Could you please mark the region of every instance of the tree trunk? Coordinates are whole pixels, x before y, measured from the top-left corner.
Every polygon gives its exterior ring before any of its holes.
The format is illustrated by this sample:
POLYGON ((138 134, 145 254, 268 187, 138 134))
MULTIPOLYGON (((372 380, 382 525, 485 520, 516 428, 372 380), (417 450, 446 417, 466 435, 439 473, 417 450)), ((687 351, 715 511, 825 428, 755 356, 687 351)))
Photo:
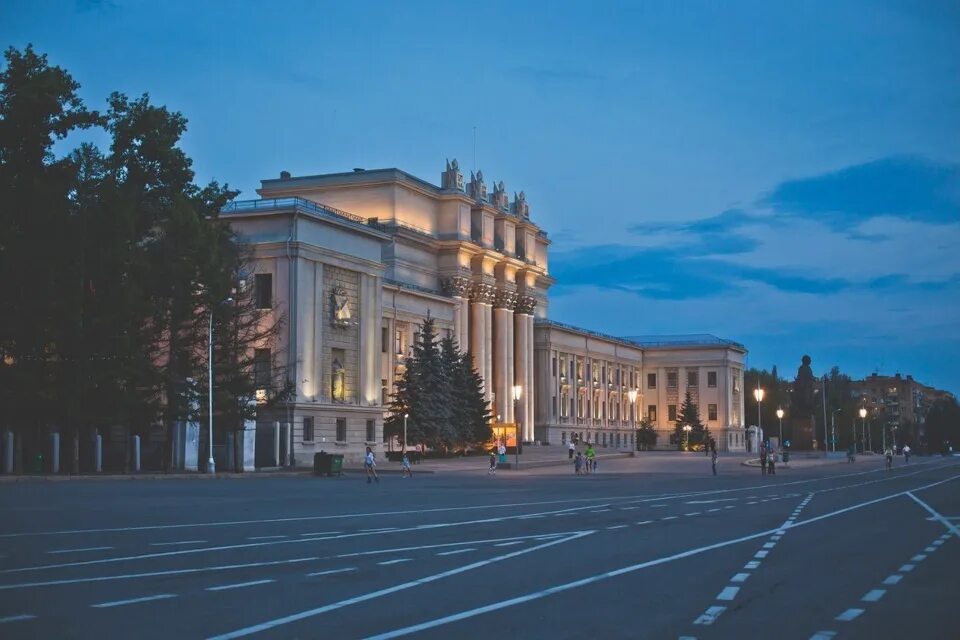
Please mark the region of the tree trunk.
POLYGON ((79 423, 74 423, 71 453, 70 473, 76 475, 80 473, 80 427, 79 423))

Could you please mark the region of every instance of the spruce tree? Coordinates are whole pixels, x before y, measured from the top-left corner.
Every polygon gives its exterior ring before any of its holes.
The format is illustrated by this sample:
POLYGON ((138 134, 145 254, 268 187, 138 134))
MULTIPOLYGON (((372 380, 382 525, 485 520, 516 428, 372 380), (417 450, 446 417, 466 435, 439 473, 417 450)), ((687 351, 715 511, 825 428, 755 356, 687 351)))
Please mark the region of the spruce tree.
POLYGON ((459 358, 461 391, 460 400, 464 408, 465 422, 463 426, 464 430, 464 439, 471 447, 478 447, 483 446, 490 442, 493 436, 491 423, 490 403, 485 399, 483 379, 474 367, 472 356, 468 353, 461 353, 459 358))
POLYGON ((691 429, 686 439, 690 445, 701 443, 704 441, 704 435, 705 427, 701 421, 699 414, 699 409, 697 404, 692 398, 691 391, 687 390, 684 401, 681 406, 677 424, 681 430, 683 425, 689 425, 691 429))

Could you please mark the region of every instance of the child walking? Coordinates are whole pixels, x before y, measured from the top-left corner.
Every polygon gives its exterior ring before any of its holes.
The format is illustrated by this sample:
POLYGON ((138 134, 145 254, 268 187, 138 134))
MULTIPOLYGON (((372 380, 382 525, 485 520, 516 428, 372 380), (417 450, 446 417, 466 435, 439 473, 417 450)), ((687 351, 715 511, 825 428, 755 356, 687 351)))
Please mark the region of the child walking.
POLYGON ((412 477, 412 472, 408 455, 406 451, 404 451, 402 458, 401 464, 402 478, 407 477, 412 477))
POLYGON ((368 485, 373 479, 379 484, 379 478, 375 468, 376 465, 374 455, 370 446, 366 447, 365 464, 364 462, 368 485))
POLYGON ((489 457, 489 464, 488 475, 495 475, 497 466, 497 454, 491 450, 489 457))

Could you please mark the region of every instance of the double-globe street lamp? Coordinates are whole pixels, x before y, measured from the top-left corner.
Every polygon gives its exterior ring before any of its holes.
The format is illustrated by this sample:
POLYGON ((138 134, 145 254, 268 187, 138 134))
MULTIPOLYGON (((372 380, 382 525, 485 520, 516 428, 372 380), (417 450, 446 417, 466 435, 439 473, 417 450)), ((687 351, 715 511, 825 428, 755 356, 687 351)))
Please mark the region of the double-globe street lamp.
POLYGON ((758 381, 758 387, 754 390, 754 394, 758 407, 758 421, 757 430, 755 438, 756 449, 759 450, 762 435, 762 428, 761 405, 764 395, 764 390, 760 387, 758 381))
POLYGON ((835 418, 836 414, 842 411, 842 409, 834 409, 831 415, 831 449, 834 453, 836 450, 836 439, 835 418))
MULTIPOLYGON (((213 447, 213 331, 213 322, 214 308, 211 307, 208 317, 208 438, 209 452, 207 472, 214 475, 216 471, 215 466, 213 447)), ((233 298, 227 297, 222 304, 227 305, 234 303, 233 298)))
POLYGON ((685 450, 689 450, 689 439, 690 431, 692 430, 692 426, 688 424, 684 424, 682 428, 685 433, 685 450))

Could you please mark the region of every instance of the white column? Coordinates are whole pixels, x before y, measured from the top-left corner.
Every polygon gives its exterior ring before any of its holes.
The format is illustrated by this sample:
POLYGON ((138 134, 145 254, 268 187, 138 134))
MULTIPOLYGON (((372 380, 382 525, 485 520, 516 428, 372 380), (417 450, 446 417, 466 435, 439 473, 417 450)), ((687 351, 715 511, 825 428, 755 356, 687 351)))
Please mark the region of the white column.
MULTIPOLYGON (((527 409, 529 405, 528 400, 534 396, 535 391, 527 376, 531 345, 528 340, 526 322, 527 315, 521 312, 522 306, 513 317, 514 331, 513 358, 514 366, 514 375, 513 384, 522 386, 522 393, 519 403, 516 403, 517 409, 517 414, 516 418, 520 423, 524 440, 530 440, 528 434, 532 416, 527 409)), ((544 379, 549 380, 550 372, 549 366, 543 370, 544 379)), ((550 406, 544 406, 544 414, 549 422, 550 406)), ((545 351, 548 363, 551 356, 549 351, 545 351)))
POLYGON ((493 368, 493 348, 492 335, 493 331, 492 312, 492 306, 490 303, 482 304, 484 311, 483 319, 484 327, 483 333, 484 345, 483 351, 484 355, 484 366, 483 373, 485 381, 490 381, 485 384, 486 395, 488 402, 492 400, 495 388, 493 384, 494 377, 493 368))
POLYGON ((496 394, 496 413, 500 414, 504 422, 512 423, 516 421, 514 407, 516 403, 513 398, 514 370, 513 352, 514 348, 514 325, 512 308, 515 297, 510 291, 499 290, 496 295, 493 312, 493 349, 494 355, 493 364, 494 386, 496 394))
POLYGON ((491 342, 491 306, 493 289, 488 285, 479 284, 474 286, 471 292, 469 330, 470 330, 470 350, 473 360, 474 367, 483 379, 484 394, 487 401, 491 400, 493 388, 491 342))
MULTIPOLYGON (((534 363, 534 343, 533 314, 523 316, 526 329, 526 347, 525 351, 526 367, 526 380, 525 389, 530 390, 525 392, 524 400, 525 414, 525 439, 532 441, 535 437, 535 426, 534 421, 536 392, 535 388, 534 363)), ((548 351, 548 367, 545 371, 550 372, 549 363, 550 355, 548 351)), ((550 403, 549 396, 545 402, 550 403)))

